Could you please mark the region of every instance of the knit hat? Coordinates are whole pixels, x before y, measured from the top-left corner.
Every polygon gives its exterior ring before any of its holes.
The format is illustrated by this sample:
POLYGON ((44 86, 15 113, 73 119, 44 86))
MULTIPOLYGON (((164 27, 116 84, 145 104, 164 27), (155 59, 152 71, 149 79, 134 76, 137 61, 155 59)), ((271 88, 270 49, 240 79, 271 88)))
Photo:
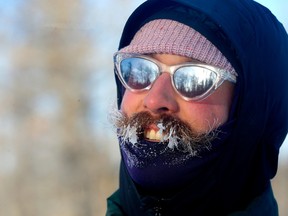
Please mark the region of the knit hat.
POLYGON ((121 49, 120 52, 128 53, 149 54, 161 54, 171 54, 183 56, 195 59, 205 63, 225 70, 235 75, 237 75, 235 70, 230 63, 222 53, 206 38, 198 32, 192 28, 186 25, 176 21, 167 19, 157 19, 147 23, 137 32, 129 45, 121 49))

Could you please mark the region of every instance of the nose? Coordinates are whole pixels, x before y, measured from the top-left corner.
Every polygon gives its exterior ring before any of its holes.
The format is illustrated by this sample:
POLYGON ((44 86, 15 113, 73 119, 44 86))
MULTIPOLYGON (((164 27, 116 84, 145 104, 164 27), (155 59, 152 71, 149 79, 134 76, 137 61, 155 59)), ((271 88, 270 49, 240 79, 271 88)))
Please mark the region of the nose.
POLYGON ((144 107, 154 114, 165 114, 163 113, 169 114, 177 112, 179 108, 179 105, 177 101, 177 94, 174 89, 171 83, 171 79, 170 74, 166 73, 162 73, 158 78, 153 84, 151 88, 148 92, 144 99, 144 107))

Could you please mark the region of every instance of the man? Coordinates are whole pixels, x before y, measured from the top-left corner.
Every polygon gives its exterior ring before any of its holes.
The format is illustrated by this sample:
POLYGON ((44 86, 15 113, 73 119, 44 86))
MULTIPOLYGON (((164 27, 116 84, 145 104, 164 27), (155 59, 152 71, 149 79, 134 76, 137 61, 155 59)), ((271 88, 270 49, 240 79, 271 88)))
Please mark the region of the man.
POLYGON ((118 51, 114 56, 119 111, 115 114, 114 123, 117 128, 122 159, 120 173, 120 187, 108 200, 107 215, 258 215, 278 215, 277 205, 272 192, 270 181, 276 174, 279 149, 287 134, 288 126, 288 92, 286 84, 288 80, 288 41, 287 34, 282 26, 268 9, 251 0, 148 0, 135 10, 127 22, 123 32, 118 51))

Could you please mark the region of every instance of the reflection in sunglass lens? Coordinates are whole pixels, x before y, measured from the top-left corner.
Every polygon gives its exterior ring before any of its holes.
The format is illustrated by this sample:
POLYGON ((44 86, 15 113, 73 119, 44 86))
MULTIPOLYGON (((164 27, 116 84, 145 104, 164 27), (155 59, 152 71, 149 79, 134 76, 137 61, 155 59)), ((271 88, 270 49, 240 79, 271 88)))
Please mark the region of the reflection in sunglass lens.
POLYGON ((196 97, 201 95, 205 93, 212 87, 214 80, 216 80, 216 73, 205 68, 194 66, 189 66, 185 67, 182 67, 177 70, 174 74, 173 78, 175 87, 179 93, 185 97, 190 98, 196 97))
POLYGON ((159 71, 158 66, 152 62, 148 60, 139 58, 127 58, 122 61, 120 65, 121 69, 121 75, 125 83, 131 88, 137 90, 144 89, 150 85, 157 78, 159 71))

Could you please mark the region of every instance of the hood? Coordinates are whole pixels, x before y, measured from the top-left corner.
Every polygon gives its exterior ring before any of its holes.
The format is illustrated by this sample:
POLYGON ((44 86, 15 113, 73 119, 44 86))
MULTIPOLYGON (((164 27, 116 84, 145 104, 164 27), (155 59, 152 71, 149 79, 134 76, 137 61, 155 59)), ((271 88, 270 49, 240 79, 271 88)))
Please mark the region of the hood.
MULTIPOLYGON (((237 102, 235 106, 235 122, 229 138, 225 142, 225 147, 219 158, 208 171, 211 179, 198 179, 203 189, 200 193, 203 199, 198 208, 206 209, 208 201, 213 206, 221 206, 227 212, 243 207, 249 201, 244 197, 250 197, 251 199, 261 193, 275 175, 277 171, 279 149, 287 134, 288 128, 288 89, 287 85, 288 77, 288 39, 287 34, 283 26, 268 9, 251 0, 148 0, 136 9, 127 22, 123 31, 119 46, 119 50, 128 45, 137 31, 148 21, 159 18, 173 19, 190 26, 210 40, 227 58, 238 73, 236 88, 237 92, 237 102)), ((118 100, 118 107, 121 103, 124 88, 116 77, 118 100)), ((121 176, 122 181, 131 181, 122 163, 121 176)), ((189 196, 188 193, 193 193, 193 185, 190 190, 182 193, 182 197, 189 196)), ((194 189, 200 185, 195 184, 194 189)))

